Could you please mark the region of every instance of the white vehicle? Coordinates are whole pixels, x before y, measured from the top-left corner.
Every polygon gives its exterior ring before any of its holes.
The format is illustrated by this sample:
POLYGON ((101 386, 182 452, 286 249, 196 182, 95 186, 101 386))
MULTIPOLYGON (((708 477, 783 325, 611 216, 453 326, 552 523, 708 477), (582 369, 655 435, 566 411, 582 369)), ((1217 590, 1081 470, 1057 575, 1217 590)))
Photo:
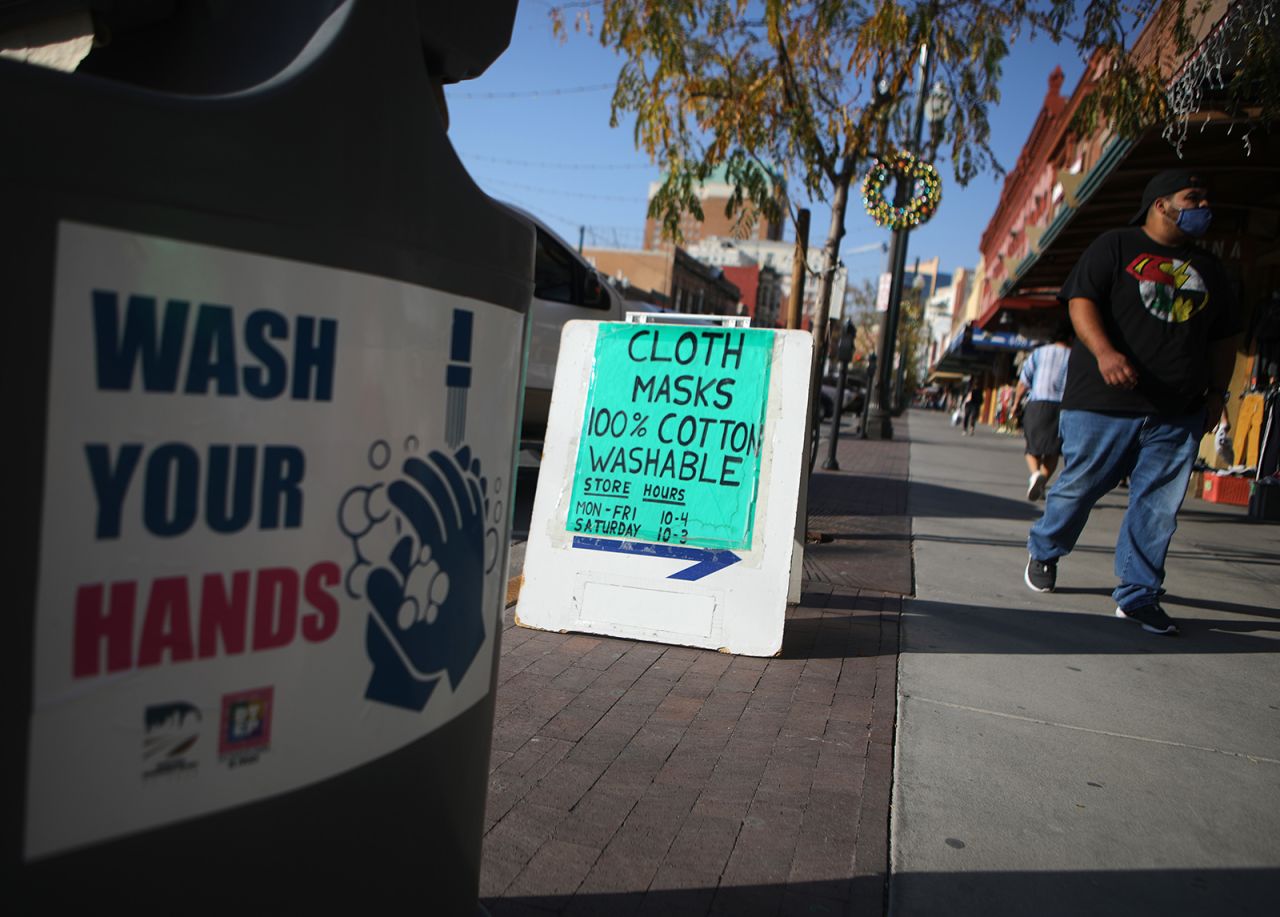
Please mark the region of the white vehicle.
POLYGON ((541 440, 545 433, 563 326, 570 320, 622 321, 624 315, 623 299, 586 260, 540 220, 520 208, 510 207, 534 225, 536 232, 536 247, 533 297, 531 311, 531 333, 524 398, 522 435, 524 439, 541 440))

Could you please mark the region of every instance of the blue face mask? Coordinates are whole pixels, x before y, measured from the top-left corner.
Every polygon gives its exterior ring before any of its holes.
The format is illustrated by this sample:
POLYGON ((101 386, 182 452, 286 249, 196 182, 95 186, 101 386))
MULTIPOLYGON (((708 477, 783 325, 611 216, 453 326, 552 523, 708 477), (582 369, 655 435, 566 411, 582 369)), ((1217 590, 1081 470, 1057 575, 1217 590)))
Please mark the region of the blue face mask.
POLYGON ((1212 221, 1212 210, 1207 207, 1181 209, 1178 213, 1176 224, 1181 231, 1194 238, 1201 238, 1208 230, 1212 221))

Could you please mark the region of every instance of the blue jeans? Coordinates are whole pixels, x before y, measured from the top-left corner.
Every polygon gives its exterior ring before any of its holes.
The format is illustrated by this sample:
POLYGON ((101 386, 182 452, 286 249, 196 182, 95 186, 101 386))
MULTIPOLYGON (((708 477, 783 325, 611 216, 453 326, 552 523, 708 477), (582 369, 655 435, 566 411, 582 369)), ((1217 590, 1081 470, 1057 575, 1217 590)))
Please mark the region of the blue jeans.
POLYGON ((1027 546, 1031 557, 1043 562, 1055 560, 1073 550, 1095 503, 1116 486, 1123 477, 1129 476, 1129 501, 1116 544, 1115 573, 1121 584, 1112 593, 1119 608, 1130 609, 1153 603, 1162 595, 1166 554, 1177 524, 1177 514, 1186 493, 1192 465, 1203 430, 1203 412, 1179 417, 1117 416, 1081 410, 1062 410, 1058 427, 1062 436, 1064 465, 1061 475, 1048 492, 1044 514, 1031 528, 1027 546))

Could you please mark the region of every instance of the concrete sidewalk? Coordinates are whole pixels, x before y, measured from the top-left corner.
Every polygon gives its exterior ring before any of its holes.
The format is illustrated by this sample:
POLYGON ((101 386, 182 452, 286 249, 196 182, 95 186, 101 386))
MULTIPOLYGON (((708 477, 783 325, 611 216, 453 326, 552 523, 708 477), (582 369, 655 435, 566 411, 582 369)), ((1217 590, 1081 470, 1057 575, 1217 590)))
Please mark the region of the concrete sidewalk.
POLYGON ((840 441, 841 472, 816 474, 811 485, 812 526, 826 538, 806 551, 804 601, 788 610, 782 653, 771 660, 592 636, 548 633, 515 627, 508 609, 502 647, 481 886, 483 903, 493 915, 538 914, 847 914, 880 917, 885 907, 899 619, 903 594, 912 588, 907 521, 907 442, 866 443, 847 438, 840 441))
POLYGON ((1041 506, 1026 503, 1021 441, 984 429, 964 439, 943 414, 917 412, 911 416, 910 500, 917 592, 904 608, 889 910, 892 915, 1280 914, 1280 528, 1247 522, 1243 509, 1187 500, 1170 554, 1165 607, 1183 629, 1180 638, 1158 637, 1112 615, 1113 548, 1127 493, 1118 489, 1098 504, 1077 550, 1060 563, 1057 592, 1035 595, 1022 582, 1027 530, 1041 506))
POLYGON ((1179 638, 1156 637, 1111 614, 1113 544, 1127 494, 1119 490, 1100 502, 1076 552, 1061 563, 1057 593, 1037 595, 1023 585, 1026 531, 1040 507, 1027 502, 1020 440, 984 430, 963 438, 942 413, 916 412, 899 421, 894 442, 841 441, 840 472, 814 476, 810 524, 825 540, 806 549, 804 602, 789 612, 782 655, 768 661, 647 643, 517 629, 506 615, 481 892, 489 911, 500 914, 824 914, 883 915, 1274 914, 1280 901, 1280 529, 1246 522, 1243 509, 1188 500, 1171 551, 1166 607, 1184 628, 1179 638))

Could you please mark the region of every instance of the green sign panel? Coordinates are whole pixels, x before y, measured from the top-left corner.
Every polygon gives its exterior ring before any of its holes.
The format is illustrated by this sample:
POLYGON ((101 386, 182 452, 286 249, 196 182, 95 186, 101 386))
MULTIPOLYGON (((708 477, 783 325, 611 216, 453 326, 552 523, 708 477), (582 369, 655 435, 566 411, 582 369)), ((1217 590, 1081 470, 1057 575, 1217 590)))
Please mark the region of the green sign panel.
POLYGON ((723 549, 751 548, 775 333, 767 330, 644 324, 604 324, 599 329, 566 526, 574 534, 723 549))

